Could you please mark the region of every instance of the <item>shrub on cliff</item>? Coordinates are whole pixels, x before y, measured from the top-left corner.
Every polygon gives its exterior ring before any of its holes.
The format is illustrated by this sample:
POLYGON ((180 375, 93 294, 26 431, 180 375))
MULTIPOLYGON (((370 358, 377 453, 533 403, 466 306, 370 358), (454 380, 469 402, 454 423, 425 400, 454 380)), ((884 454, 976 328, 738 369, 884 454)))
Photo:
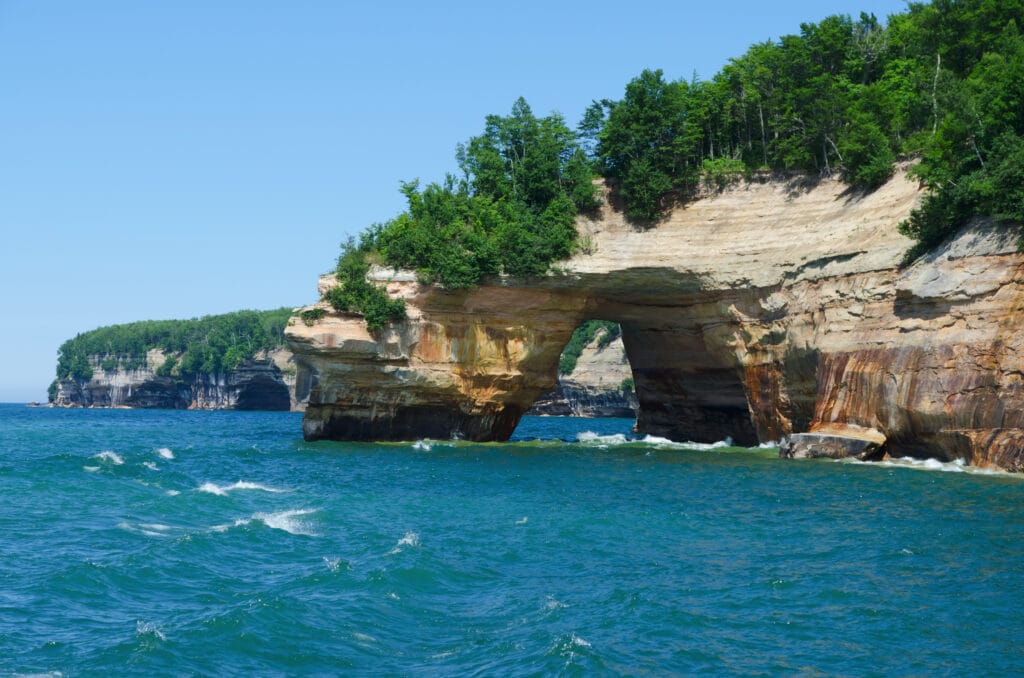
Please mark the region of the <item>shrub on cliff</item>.
POLYGON ((563 350, 559 362, 559 374, 566 375, 572 373, 584 348, 591 343, 599 332, 603 332, 598 342, 598 347, 603 348, 611 343, 617 338, 621 336, 621 328, 617 323, 601 320, 587 320, 574 331, 569 341, 563 350))
POLYGON ((402 319, 405 315, 404 300, 391 300, 384 289, 373 284, 366 278, 369 268, 367 254, 373 240, 364 237, 357 243, 352 237, 342 246, 343 250, 335 271, 340 284, 330 289, 323 297, 336 310, 343 312, 358 312, 364 315, 368 328, 372 332, 380 331, 386 322, 402 319))
POLYGON ((379 329, 385 322, 404 316, 404 305, 387 300, 384 291, 365 280, 370 258, 394 267, 415 269, 422 280, 453 289, 474 287, 486 276, 504 273, 521 277, 546 274, 552 262, 569 257, 576 246, 575 218, 578 212, 595 208, 598 202, 591 168, 574 133, 557 113, 537 119, 524 99, 517 99, 509 116, 488 115, 484 132, 458 147, 457 156, 462 178, 449 175, 442 184, 432 183, 422 188, 417 180, 401 184, 409 209, 384 224, 376 224, 345 244, 336 269, 339 285, 324 297, 338 310, 363 312, 371 329, 379 329))

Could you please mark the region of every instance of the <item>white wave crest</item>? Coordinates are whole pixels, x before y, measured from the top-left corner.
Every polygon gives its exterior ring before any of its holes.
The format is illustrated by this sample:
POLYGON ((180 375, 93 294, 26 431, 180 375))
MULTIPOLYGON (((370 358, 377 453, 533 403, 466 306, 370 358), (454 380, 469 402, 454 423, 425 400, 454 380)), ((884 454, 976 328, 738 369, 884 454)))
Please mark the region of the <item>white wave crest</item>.
POLYGON ((548 610, 562 609, 568 607, 566 604, 559 601, 552 596, 548 596, 544 608, 548 610))
POLYGON ((586 431, 577 434, 577 441, 582 443, 599 445, 602 449, 608 447, 628 444, 653 446, 660 449, 666 448, 704 451, 733 446, 733 440, 727 437, 723 440, 712 443, 680 442, 673 441, 663 437, 647 435, 640 439, 630 438, 624 434, 601 435, 591 431, 586 431))
POLYGON ((92 457, 98 460, 116 465, 122 465, 124 462, 123 458, 115 452, 107 450, 108 451, 103 451, 92 457))
POLYGON ((314 513, 314 509, 295 509, 271 513, 255 513, 251 519, 262 522, 270 528, 282 530, 291 534, 310 536, 316 535, 300 517, 314 513))
POLYGON ((529 519, 525 516, 515 521, 516 526, 517 525, 523 525, 527 524, 529 519))
POLYGON ((175 456, 172 450, 166 447, 163 447, 156 450, 156 454, 161 458, 167 460, 174 460, 175 456))
POLYGON ((576 636, 574 632, 571 636, 571 641, 574 646, 589 648, 593 645, 588 641, 580 637, 576 636))
POLYGON ((388 555, 396 554, 402 551, 404 547, 408 546, 411 547, 417 547, 420 545, 419 536, 416 532, 408 531, 396 544, 396 545, 392 550, 388 552, 388 555))
POLYGON ((412 445, 414 450, 424 451, 428 452, 432 450, 432 443, 428 440, 424 439, 416 442, 412 445))
POLYGON ((145 467, 153 471, 157 471, 160 469, 159 468, 155 462, 151 461, 147 461, 143 463, 145 467))
POLYGON ((254 513, 251 517, 238 519, 231 523, 220 524, 209 528, 211 532, 223 533, 233 528, 248 526, 255 522, 260 522, 270 528, 284 531, 291 534, 307 536, 318 536, 301 517, 317 512, 313 509, 293 509, 270 513, 260 512, 254 513))
POLYGON ((172 536, 168 533, 176 529, 169 526, 161 524, 138 524, 134 525, 128 522, 122 522, 117 525, 118 528, 126 531, 153 537, 165 537, 172 536))
POLYGON ((84 471, 92 473, 98 472, 101 468, 98 466, 91 466, 87 465, 82 467, 84 471))
POLYGON ((585 431, 577 434, 577 441, 581 443, 596 443, 604 445, 620 445, 632 442, 623 434, 601 435, 591 431, 585 431))
POLYGON ((154 625, 150 623, 146 623, 140 620, 136 623, 136 635, 141 636, 152 636, 162 641, 166 641, 166 636, 154 625))
POLYGON ((172 489, 165 491, 166 496, 171 496, 171 497, 180 495, 180 491, 172 489))
POLYGON ((211 482, 204 483, 198 488, 198 491, 212 494, 220 496, 226 496, 229 492, 237 490, 256 490, 273 493, 284 493, 289 491, 246 481, 238 481, 230 485, 221 486, 211 482))
POLYGON ((964 459, 959 459, 949 462, 943 462, 934 458, 920 459, 909 457, 896 458, 875 462, 864 462, 851 457, 837 460, 842 463, 848 463, 895 468, 904 468, 945 472, 964 473, 962 472, 990 473, 986 470, 967 466, 964 459))

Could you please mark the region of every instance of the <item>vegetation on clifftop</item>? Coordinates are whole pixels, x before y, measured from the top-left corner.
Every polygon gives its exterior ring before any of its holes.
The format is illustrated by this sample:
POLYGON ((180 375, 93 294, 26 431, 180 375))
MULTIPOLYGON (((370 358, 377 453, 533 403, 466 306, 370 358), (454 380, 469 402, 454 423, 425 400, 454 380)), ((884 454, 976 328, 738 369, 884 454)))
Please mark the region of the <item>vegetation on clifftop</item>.
POLYGON ((617 338, 621 336, 621 328, 617 323, 601 320, 588 320, 575 329, 569 341, 565 347, 560 357, 558 370, 560 375, 567 375, 572 373, 584 348, 592 341, 599 332, 603 332, 598 342, 598 347, 603 348, 611 343, 617 338))
POLYGON ((405 309, 387 303, 384 291, 364 281, 370 262, 416 270, 421 279, 448 288, 473 288, 485 276, 503 273, 520 276, 542 275, 553 262, 570 256, 576 245, 575 216, 598 205, 592 169, 574 133, 557 113, 538 119, 521 97, 508 116, 488 115, 484 132, 458 147, 457 156, 461 174, 421 188, 416 180, 401 185, 409 208, 393 220, 373 226, 343 245, 336 270, 340 285, 324 297, 338 310, 364 312, 371 330, 378 329, 388 320, 401 317, 405 309))
MULTIPOLYGON (((247 310, 186 320, 143 321, 104 327, 80 334, 62 344, 58 350, 57 379, 87 380, 92 378, 94 369, 91 361, 100 360, 99 368, 105 371, 140 369, 146 365, 147 352, 155 348, 172 354, 157 371, 157 375, 183 379, 200 374, 214 374, 231 370, 255 356, 258 351, 281 347, 284 343, 283 331, 292 312, 287 307, 268 311, 247 310)), ((55 395, 55 387, 50 388, 51 401, 55 395)))
POLYGON ((327 297, 338 309, 362 311, 375 328, 403 314, 398 305, 388 306, 383 290, 363 288, 369 262, 415 269, 423 279, 451 288, 470 287, 489 274, 539 275, 576 248, 575 215, 596 205, 592 176, 603 175, 620 196, 628 216, 640 225, 653 226, 673 203, 691 198, 702 182, 719 187, 756 171, 795 171, 821 176, 840 175, 855 188, 868 191, 887 181, 899 157, 920 159, 912 171, 931 190, 900 230, 919 241, 911 256, 932 248, 977 214, 1024 223, 1024 39, 1021 34, 1024 0, 934 0, 929 3, 914 2, 884 23, 872 14, 838 15, 801 25, 798 33, 754 45, 708 80, 667 80, 662 70, 646 70, 627 84, 622 100, 593 101, 574 132, 557 113, 538 119, 520 98, 508 117, 488 116, 484 133, 457 148, 460 175, 421 188, 417 182, 402 184, 409 210, 387 223, 374 226, 345 246, 338 268, 341 291, 327 297))
POLYGON ((914 171, 933 191, 903 229, 929 248, 974 214, 984 214, 1022 220, 1024 184, 1024 47, 1019 30, 1024 11, 1023 0, 936 0, 930 3, 910 3, 907 12, 892 15, 884 26, 874 15, 831 16, 818 23, 801 24, 800 33, 753 46, 708 81, 667 81, 661 71, 645 71, 627 85, 623 100, 593 102, 582 124, 602 173, 615 182, 631 217, 654 222, 673 200, 688 198, 709 173, 740 175, 757 170, 796 170, 823 175, 839 173, 856 188, 871 189, 888 179, 898 156, 922 158, 914 171))

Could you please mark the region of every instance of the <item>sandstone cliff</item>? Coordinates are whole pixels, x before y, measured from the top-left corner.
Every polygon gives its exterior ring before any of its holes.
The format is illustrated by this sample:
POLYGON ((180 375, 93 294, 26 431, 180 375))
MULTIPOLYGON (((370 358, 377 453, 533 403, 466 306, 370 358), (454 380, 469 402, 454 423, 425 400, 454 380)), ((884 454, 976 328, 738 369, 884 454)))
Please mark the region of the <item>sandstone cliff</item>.
POLYGON ((655 229, 639 232, 608 204, 596 218, 578 221, 586 252, 561 265, 558 273, 539 280, 502 279, 470 291, 447 291, 417 284, 412 274, 377 271, 371 274, 408 303, 408 319, 372 337, 360 319, 331 312, 310 327, 293 318, 286 333, 299 365, 298 394, 310 396, 303 427, 306 438, 387 439, 460 436, 478 440, 505 439, 537 396, 554 388, 558 355, 576 326, 587 318, 620 322, 639 401, 637 430, 678 440, 712 441, 730 437, 742 444, 770 441, 807 434, 868 441, 883 453, 967 460, 971 464, 1017 470, 1024 468, 1024 356, 1019 322, 1024 301, 1024 257, 1016 252, 1011 237, 982 222, 962 232, 953 242, 905 270, 897 266, 910 244, 895 228, 919 200, 919 186, 900 173, 872 194, 858 194, 839 182, 770 181, 738 185, 675 210, 655 229))
POLYGON ((94 374, 90 380, 66 379, 58 382, 53 405, 60 407, 114 407, 188 409, 301 410, 306 404, 295 397, 295 369, 292 353, 285 348, 258 353, 255 358, 226 373, 197 376, 193 379, 183 380, 158 375, 157 371, 169 356, 160 350, 152 349, 147 354, 145 366, 135 369, 104 370, 102 366, 103 356, 94 356, 89 359, 94 374))
POLYGON ((557 388, 541 396, 527 414, 587 417, 635 417, 638 406, 636 395, 632 387, 632 373, 621 338, 617 338, 602 346, 603 329, 583 349, 572 372, 566 375, 559 375, 557 388))

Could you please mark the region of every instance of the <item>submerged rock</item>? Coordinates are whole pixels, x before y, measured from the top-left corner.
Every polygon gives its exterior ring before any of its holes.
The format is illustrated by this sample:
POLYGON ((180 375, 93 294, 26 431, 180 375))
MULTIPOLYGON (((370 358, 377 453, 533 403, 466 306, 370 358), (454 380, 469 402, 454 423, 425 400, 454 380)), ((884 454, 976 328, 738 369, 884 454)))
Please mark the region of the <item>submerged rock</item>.
POLYGON ((798 459, 825 458, 837 459, 854 458, 862 461, 879 460, 884 454, 883 450, 884 440, 881 444, 876 439, 825 433, 795 433, 784 437, 780 444, 780 457, 798 459))

